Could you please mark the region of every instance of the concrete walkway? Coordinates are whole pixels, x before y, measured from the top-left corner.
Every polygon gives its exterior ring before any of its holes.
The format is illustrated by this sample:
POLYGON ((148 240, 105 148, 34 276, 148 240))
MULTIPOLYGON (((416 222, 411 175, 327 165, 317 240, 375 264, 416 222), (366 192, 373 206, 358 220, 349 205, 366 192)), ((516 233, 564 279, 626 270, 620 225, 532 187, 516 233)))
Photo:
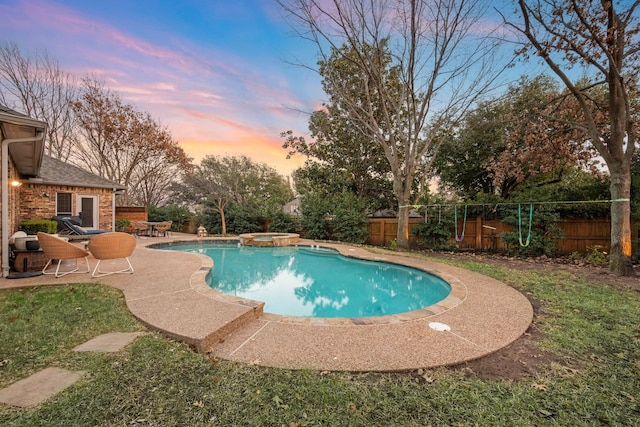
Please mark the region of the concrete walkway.
POLYGON ((375 254, 358 247, 330 244, 319 245, 334 248, 347 256, 398 263, 429 271, 447 280, 452 286, 452 294, 440 303, 422 310, 395 316, 360 319, 321 319, 286 317, 263 313, 263 304, 221 294, 205 284, 205 277, 214 264, 209 257, 190 253, 152 249, 147 245, 188 240, 197 243, 205 240, 186 235, 175 235, 170 238, 140 238, 131 260, 135 270, 134 275, 114 275, 92 280, 89 274, 77 274, 58 279, 46 276, 24 279, 0 279, 0 288, 72 283, 99 282, 122 289, 130 311, 151 329, 181 340, 214 357, 274 367, 361 371, 396 371, 456 364, 489 354, 511 343, 527 330, 534 312, 528 301, 522 294, 500 282, 477 273, 439 263, 400 256, 375 254))

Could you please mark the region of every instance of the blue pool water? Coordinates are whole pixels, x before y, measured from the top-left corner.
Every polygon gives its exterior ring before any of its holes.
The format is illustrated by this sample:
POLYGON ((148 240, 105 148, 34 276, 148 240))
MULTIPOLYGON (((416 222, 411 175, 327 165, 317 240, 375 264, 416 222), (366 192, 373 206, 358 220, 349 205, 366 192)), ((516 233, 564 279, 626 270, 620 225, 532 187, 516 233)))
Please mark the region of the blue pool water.
POLYGON ((396 314, 416 310, 436 303, 447 297, 451 288, 444 280, 419 270, 388 263, 366 261, 341 256, 334 250, 300 247, 251 247, 214 244, 206 244, 173 246, 168 249, 205 254, 214 259, 214 268, 207 278, 210 286, 224 293, 259 301, 265 302, 264 312, 285 315, 331 318, 340 317, 355 318, 396 314))

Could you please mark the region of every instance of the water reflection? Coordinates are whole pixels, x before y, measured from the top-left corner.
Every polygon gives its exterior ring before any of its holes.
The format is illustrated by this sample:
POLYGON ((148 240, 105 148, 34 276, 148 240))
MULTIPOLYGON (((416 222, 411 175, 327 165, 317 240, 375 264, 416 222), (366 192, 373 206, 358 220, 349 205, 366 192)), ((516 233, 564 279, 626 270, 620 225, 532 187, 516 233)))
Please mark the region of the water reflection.
POLYGON ((343 257, 332 251, 307 249, 291 247, 275 248, 216 246, 212 245, 207 247, 181 248, 206 254, 214 259, 214 268, 208 278, 210 286, 228 294, 265 302, 265 311, 270 313, 300 316, 327 317, 363 317, 395 314, 414 310, 431 305, 445 298, 450 292, 450 286, 440 279, 417 270, 397 265, 359 260, 343 257))

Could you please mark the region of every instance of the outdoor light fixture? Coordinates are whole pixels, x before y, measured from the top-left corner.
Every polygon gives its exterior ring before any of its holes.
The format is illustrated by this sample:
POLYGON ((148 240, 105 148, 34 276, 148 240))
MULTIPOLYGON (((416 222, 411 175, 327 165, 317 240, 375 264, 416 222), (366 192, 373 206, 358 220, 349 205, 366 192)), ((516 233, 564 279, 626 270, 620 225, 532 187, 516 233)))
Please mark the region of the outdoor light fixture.
POLYGON ((49 193, 48 192, 44 192, 44 191, 40 193, 40 197, 47 198, 49 197, 49 193))
POLYGON ((10 184, 13 187, 20 187, 22 184, 22 182, 17 180, 12 180, 10 184))

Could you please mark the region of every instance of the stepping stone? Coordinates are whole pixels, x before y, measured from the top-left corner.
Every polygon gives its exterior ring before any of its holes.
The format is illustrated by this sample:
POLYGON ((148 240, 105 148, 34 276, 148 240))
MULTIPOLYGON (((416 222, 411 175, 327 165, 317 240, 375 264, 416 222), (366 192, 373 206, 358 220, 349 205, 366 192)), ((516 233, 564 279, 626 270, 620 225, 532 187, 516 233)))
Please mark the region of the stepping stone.
POLYGON ((52 396, 68 387, 80 379, 85 372, 83 371, 69 371, 61 368, 49 367, 30 376, 14 383, 5 388, 0 390, 0 402, 19 407, 29 407, 37 405, 43 402, 52 396))
POLYGON ((119 333, 109 333, 98 336, 74 348, 73 351, 82 352, 80 351, 103 352, 108 352, 113 353, 118 352, 133 341, 139 336, 144 334, 143 332, 123 333, 119 333))

